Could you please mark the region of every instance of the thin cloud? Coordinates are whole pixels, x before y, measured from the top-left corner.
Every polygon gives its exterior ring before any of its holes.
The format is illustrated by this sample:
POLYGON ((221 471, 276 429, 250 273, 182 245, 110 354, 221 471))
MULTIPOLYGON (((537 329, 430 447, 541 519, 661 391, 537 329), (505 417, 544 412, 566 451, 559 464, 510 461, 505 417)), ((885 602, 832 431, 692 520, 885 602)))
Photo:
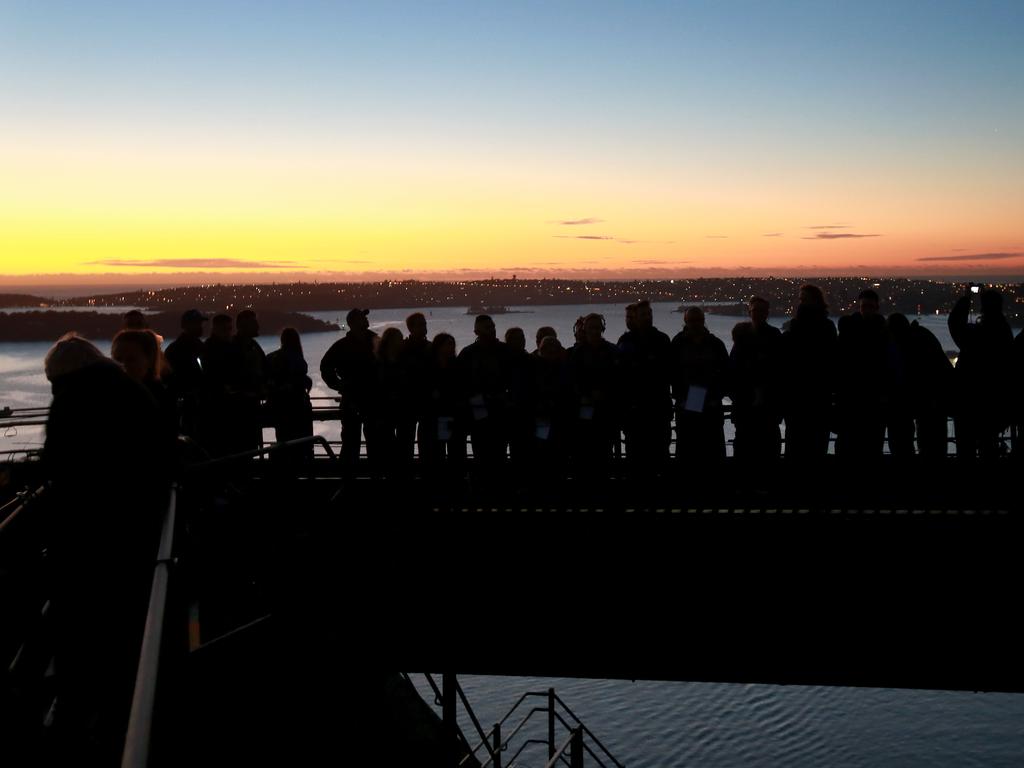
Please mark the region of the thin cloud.
POLYGON ((575 236, 563 235, 553 235, 554 238, 568 239, 597 240, 614 240, 615 238, 611 236, 593 235, 579 235, 575 236))
POLYGON ((728 239, 728 236, 718 235, 708 235, 707 234, 706 239, 728 239))
POLYGON ((844 225, 834 224, 832 225, 818 225, 805 227, 805 229, 816 230, 845 229, 850 228, 850 225, 844 225))
POLYGON ((227 258, 178 258, 171 259, 134 260, 130 259, 120 260, 115 259, 84 262, 87 264, 120 267, 164 267, 210 269, 233 268, 293 268, 297 266, 294 262, 284 261, 263 261, 227 258))
POLYGON ((883 236, 879 234, 838 233, 828 232, 820 232, 813 236, 801 238, 809 240, 827 240, 842 239, 865 238, 873 238, 883 236))
POLYGON ((778 232, 774 232, 776 233, 767 233, 762 235, 762 237, 782 237, 784 233, 778 232))
POLYGON ((643 240, 621 239, 616 239, 616 243, 617 242, 624 244, 668 244, 672 244, 676 241, 647 241, 643 240))
POLYGON ((921 262, 941 262, 964 261, 990 261, 1014 259, 1024 257, 1024 252, 995 252, 991 253, 975 253, 945 256, 922 257, 915 260, 921 262))
POLYGON ((571 220, 563 220, 556 222, 559 224, 565 226, 587 225, 604 222, 605 220, 593 217, 588 217, 584 218, 571 220))

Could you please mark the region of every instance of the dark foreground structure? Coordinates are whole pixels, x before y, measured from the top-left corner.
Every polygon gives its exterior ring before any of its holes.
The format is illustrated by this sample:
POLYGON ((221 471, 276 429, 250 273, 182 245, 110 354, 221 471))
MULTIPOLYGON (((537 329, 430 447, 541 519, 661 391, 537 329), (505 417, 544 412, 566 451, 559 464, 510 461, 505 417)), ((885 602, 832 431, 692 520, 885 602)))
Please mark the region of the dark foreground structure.
MULTIPOLYGON (((780 463, 754 487, 738 485, 733 460, 691 474, 677 468, 638 485, 618 461, 602 479, 569 477, 539 485, 450 483, 440 486, 413 473, 401 483, 376 479, 363 463, 353 478, 329 455, 298 466, 273 459, 284 447, 273 445, 257 453, 190 464, 165 499, 145 581, 147 600, 139 620, 134 683, 109 695, 124 697, 125 721, 106 734, 61 723, 60 664, 54 665, 53 627, 48 618, 48 554, 41 549, 49 492, 34 463, 19 465, 14 474, 25 487, 42 487, 3 506, 0 539, 3 586, 3 708, 4 764, 61 764, 73 753, 79 764, 166 765, 281 761, 285 764, 346 763, 460 765, 507 764, 524 737, 511 729, 530 706, 546 729, 548 756, 570 764, 617 764, 559 699, 526 703, 495 733, 491 723, 477 724, 457 684, 457 674, 515 675, 1024 691, 1016 608, 1022 579, 1019 464, 1010 456, 991 461, 875 462, 856 470, 830 456, 813 466, 780 463), (421 699, 399 670, 436 670, 436 708, 421 699)), ((107 488, 82 488, 80 515, 100 515, 107 488)), ((84 619, 74 630, 87 639, 109 631, 84 619)))

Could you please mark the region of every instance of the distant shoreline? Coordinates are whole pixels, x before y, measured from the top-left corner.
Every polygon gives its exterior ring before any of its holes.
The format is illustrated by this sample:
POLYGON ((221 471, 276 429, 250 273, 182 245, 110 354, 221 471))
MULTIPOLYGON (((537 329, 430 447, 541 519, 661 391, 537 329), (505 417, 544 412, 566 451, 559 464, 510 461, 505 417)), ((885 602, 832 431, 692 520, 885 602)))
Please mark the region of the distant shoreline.
MULTIPOLYGON (((90 339, 111 339, 123 326, 123 319, 120 313, 88 311, 69 311, 42 310, 38 311, 0 312, 0 343, 54 341, 64 334, 72 331, 90 339)), ((293 327, 301 333, 327 332, 340 330, 338 325, 298 312, 285 312, 269 309, 258 312, 263 334, 277 334, 285 327, 293 327)), ((146 315, 147 321, 152 330, 167 339, 173 339, 180 331, 180 311, 166 310, 146 315)))

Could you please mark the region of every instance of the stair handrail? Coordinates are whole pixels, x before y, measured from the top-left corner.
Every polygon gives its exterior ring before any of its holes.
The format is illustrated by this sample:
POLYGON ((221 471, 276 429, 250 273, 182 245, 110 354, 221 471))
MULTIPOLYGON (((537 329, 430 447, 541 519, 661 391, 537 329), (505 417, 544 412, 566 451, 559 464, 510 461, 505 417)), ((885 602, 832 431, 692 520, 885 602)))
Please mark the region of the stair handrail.
MULTIPOLYGON (((617 768, 624 768, 623 764, 616 759, 609 750, 558 695, 552 688, 547 691, 527 691, 520 696, 501 719, 486 734, 480 733, 481 740, 462 761, 463 763, 471 755, 475 755, 482 745, 489 745, 492 736, 522 704, 528 697, 547 697, 549 701, 560 705, 574 722, 575 726, 569 722, 555 709, 551 714, 569 733, 578 727, 617 768)), ((548 712, 548 706, 532 707, 509 733, 501 733, 497 753, 508 750, 512 740, 532 718, 534 714, 548 712)), ((527 739, 507 761, 511 765, 526 746, 536 743, 548 744, 550 749, 554 747, 548 739, 527 739)), ((600 755, 584 740, 581 746, 602 768, 606 765, 600 755)), ((485 768, 493 762, 493 754, 481 764, 481 768, 485 768)))
POLYGON ((556 693, 554 693, 554 698, 577 724, 582 728, 584 732, 604 753, 618 768, 625 768, 615 758, 607 748, 596 736, 556 693))
POLYGON ((121 762, 121 768, 145 768, 149 762, 158 679, 167 609, 176 522, 177 484, 172 484, 162 520, 160 536, 152 579, 150 596, 144 628, 133 694, 121 762))

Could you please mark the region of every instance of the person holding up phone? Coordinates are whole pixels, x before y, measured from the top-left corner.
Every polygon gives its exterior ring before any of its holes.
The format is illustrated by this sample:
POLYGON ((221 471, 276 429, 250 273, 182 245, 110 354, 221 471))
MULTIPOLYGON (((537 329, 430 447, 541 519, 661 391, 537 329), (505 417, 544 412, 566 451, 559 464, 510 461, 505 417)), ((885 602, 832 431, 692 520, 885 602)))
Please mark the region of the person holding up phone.
POLYGON ((1009 424, 1013 393, 1012 362, 1013 333, 1002 311, 1002 295, 997 291, 969 283, 968 290, 950 312, 948 324, 951 335, 960 352, 954 373, 954 421, 958 457, 972 459, 976 457, 988 459, 998 456, 1000 451, 1000 434, 1009 424), (975 323, 969 323, 971 295, 978 293, 981 315, 975 323))

